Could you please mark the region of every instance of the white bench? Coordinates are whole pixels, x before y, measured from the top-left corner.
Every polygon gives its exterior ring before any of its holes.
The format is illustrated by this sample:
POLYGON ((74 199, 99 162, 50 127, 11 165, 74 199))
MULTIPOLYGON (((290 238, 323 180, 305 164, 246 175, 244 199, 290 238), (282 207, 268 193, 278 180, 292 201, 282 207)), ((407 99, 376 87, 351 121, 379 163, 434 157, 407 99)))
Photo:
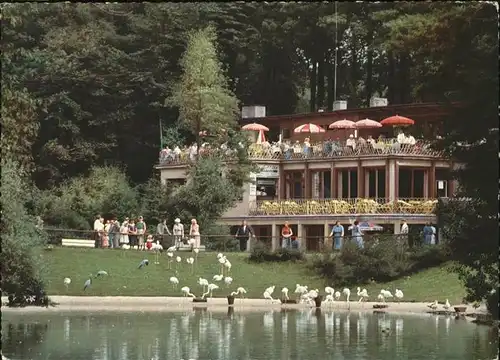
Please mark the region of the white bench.
POLYGON ((79 247, 94 248, 95 246, 95 242, 94 240, 82 239, 64 239, 63 237, 62 242, 62 246, 69 247, 79 247))

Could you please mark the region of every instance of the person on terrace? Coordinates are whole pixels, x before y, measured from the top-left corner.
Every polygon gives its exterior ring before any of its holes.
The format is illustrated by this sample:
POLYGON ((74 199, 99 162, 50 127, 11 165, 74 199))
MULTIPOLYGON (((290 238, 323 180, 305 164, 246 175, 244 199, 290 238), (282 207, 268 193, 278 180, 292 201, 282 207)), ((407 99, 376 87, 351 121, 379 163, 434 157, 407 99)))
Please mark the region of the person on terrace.
POLYGON ((351 147, 352 150, 354 150, 356 146, 356 142, 352 133, 350 136, 349 134, 349 138, 346 141, 346 145, 347 147, 351 147))
POLYGON ((368 135, 367 142, 368 143, 373 146, 375 145, 375 141, 371 135, 368 135))
POLYGON ((363 235, 359 225, 359 222, 357 220, 350 226, 349 226, 348 230, 351 230, 351 237, 358 247, 358 248, 363 249, 364 247, 364 243, 362 235, 363 235))

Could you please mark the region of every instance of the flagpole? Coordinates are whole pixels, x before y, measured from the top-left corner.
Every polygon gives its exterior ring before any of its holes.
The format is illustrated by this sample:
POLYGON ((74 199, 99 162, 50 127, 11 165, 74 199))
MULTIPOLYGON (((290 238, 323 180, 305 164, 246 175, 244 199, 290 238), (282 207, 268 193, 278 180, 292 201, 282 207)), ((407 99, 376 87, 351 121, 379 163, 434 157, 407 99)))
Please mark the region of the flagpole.
POLYGON ((161 117, 159 117, 159 123, 160 139, 160 149, 163 149, 163 137, 162 126, 161 117))

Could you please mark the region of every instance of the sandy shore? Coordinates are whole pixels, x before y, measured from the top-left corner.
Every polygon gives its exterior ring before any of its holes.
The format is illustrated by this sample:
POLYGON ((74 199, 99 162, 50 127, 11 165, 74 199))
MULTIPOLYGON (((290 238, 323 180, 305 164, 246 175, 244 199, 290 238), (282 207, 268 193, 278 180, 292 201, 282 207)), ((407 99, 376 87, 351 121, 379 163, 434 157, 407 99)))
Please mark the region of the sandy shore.
MULTIPOLYGON (((197 307, 205 307, 212 311, 227 311, 228 303, 226 298, 209 298, 206 303, 193 303, 191 298, 175 297, 96 297, 84 296, 78 297, 74 296, 50 296, 51 300, 59 304, 55 307, 44 308, 40 307, 10 308, 2 305, 2 312, 19 312, 23 313, 44 312, 81 311, 119 311, 130 312, 155 311, 168 312, 185 311, 197 307)), ((242 311, 255 311, 278 310, 282 308, 291 309, 303 309, 312 308, 312 305, 300 304, 288 304, 272 303, 264 299, 244 299, 236 298, 234 305, 235 310, 242 311)), ((388 302, 388 308, 382 310, 391 313, 408 313, 421 314, 429 312, 428 303, 388 302)), ((373 311, 373 305, 378 304, 374 302, 352 302, 348 305, 344 300, 331 304, 323 303, 321 308, 325 310, 348 311, 373 311)), ((467 312, 477 313, 486 311, 483 308, 475 309, 468 305, 467 312)), ((7 303, 7 298, 2 296, 2 304, 7 303)), ((443 311, 442 306, 437 309, 443 311)))

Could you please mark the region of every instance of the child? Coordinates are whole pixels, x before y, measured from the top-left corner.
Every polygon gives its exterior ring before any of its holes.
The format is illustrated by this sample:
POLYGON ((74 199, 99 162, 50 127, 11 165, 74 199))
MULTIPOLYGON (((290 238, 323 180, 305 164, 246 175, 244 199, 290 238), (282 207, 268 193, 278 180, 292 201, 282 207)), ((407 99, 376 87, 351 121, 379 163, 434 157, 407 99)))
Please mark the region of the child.
POLYGON ((146 248, 147 250, 151 250, 153 242, 153 238, 152 235, 148 235, 147 237, 146 244, 146 248))
POLYGON ((102 248, 108 248, 109 246, 108 234, 106 233, 105 232, 102 236, 102 248))

